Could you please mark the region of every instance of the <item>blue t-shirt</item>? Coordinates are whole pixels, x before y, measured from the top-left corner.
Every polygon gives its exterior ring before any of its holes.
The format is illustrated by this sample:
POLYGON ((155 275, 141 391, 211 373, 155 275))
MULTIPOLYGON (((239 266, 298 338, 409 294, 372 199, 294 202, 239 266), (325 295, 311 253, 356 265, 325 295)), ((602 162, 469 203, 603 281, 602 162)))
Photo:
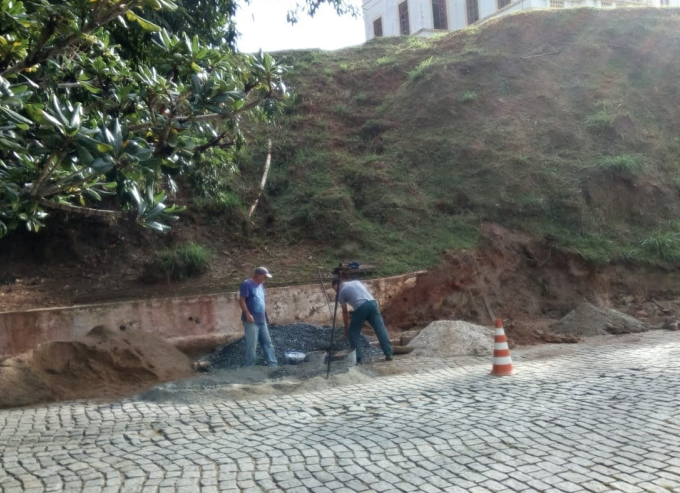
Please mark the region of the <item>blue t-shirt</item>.
MULTIPOLYGON (((264 285, 255 283, 252 279, 247 279, 241 284, 240 291, 240 297, 244 298, 248 310, 253 317, 255 323, 266 323, 265 310, 265 294, 264 285)), ((242 321, 246 321, 245 313, 242 313, 242 321)))

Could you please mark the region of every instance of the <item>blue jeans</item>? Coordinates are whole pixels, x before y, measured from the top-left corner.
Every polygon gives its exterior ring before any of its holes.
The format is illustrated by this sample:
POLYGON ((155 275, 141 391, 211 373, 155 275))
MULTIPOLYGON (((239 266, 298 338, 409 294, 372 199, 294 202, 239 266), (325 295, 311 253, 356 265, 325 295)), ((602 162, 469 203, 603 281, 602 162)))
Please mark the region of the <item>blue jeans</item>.
POLYGON ((266 323, 252 323, 244 322, 244 329, 246 345, 245 356, 245 366, 252 366, 256 363, 256 358, 258 339, 263 350, 265 357, 268 366, 277 366, 277 362, 274 350, 271 341, 267 325, 266 323))
POLYGON ((357 363, 362 361, 361 332, 364 324, 367 320, 377 336, 382 350, 386 357, 391 357, 393 354, 393 349, 391 345, 388 332, 385 326, 379 310, 376 301, 366 301, 352 313, 349 326, 349 336, 351 347, 356 350, 357 363))

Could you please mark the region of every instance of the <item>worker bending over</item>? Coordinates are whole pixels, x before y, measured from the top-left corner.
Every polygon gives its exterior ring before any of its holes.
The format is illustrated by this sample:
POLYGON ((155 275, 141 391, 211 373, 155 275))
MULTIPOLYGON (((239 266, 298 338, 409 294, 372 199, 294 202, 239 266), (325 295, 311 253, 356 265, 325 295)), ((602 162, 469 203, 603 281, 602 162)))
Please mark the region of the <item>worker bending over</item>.
POLYGON ((350 281, 344 282, 337 278, 332 281, 333 289, 337 292, 338 302, 342 308, 345 335, 349 336, 352 349, 356 350, 357 363, 362 363, 361 331, 366 320, 370 324, 377 336, 381 347, 387 361, 391 361, 393 357, 393 352, 388 333, 379 310, 377 303, 364 284, 359 281, 350 281), (354 309, 350 320, 347 306, 348 304, 354 309))

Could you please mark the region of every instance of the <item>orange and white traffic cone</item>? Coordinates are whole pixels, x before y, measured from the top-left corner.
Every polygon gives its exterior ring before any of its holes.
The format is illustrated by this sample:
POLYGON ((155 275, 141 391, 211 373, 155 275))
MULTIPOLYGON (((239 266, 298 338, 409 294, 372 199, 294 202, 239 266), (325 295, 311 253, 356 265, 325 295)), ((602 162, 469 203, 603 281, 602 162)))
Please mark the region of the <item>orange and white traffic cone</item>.
POLYGON ((506 337, 501 319, 496 319, 494 345, 493 366, 490 374, 494 376, 506 376, 514 374, 514 370, 506 337))

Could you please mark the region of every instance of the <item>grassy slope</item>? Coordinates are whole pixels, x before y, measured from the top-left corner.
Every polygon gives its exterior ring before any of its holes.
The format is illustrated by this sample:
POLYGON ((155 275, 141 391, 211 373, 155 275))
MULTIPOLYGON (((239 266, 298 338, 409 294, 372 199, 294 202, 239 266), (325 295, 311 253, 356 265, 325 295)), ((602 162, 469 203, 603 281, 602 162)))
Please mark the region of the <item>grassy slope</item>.
MULTIPOLYGON (((680 262, 680 225, 674 222, 680 208, 679 130, 680 126, 680 64, 680 17, 675 10, 574 10, 521 13, 433 40, 406 38, 377 39, 361 47, 328 53, 313 51, 280 54, 295 68, 289 78, 297 99, 272 135, 275 148, 274 163, 259 219, 273 237, 292 244, 309 239, 328 246, 327 258, 352 258, 380 262, 382 274, 433 266, 441 250, 473 247, 478 243, 477 226, 487 220, 553 237, 557 246, 599 262, 620 260, 644 263, 680 262)), ((244 160, 244 171, 255 175, 264 160, 264 136, 258 136, 262 145, 244 160)))

